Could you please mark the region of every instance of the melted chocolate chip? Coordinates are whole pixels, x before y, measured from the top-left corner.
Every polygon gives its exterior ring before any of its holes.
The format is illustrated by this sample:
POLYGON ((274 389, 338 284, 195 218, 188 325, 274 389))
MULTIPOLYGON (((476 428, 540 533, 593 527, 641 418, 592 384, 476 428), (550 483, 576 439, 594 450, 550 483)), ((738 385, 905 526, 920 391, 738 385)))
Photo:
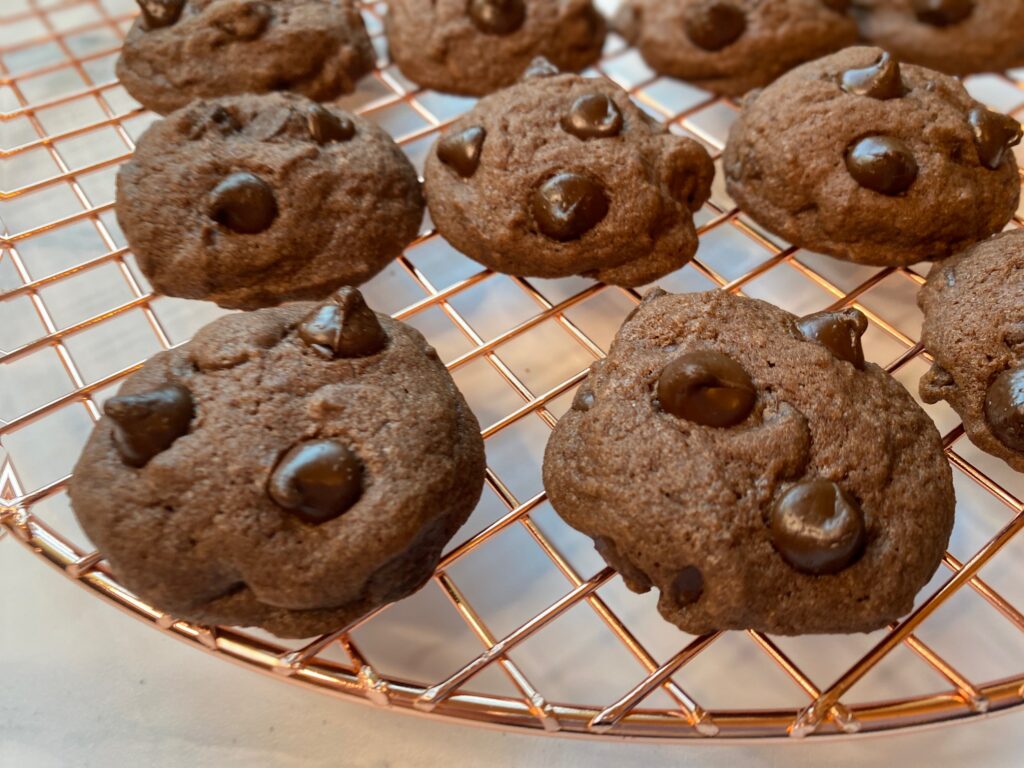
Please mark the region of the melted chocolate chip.
POLYGON ((985 403, 985 411, 986 419, 994 435, 1007 447, 1015 451, 1024 452, 1024 367, 1018 367, 1001 372, 994 380, 988 390, 985 403))
POLYGON ((322 145, 334 142, 347 142, 355 136, 356 130, 354 123, 347 118, 340 116, 320 105, 313 105, 307 110, 306 114, 308 131, 313 140, 322 145))
POLYGON ((531 202, 532 213, 539 230, 548 237, 562 242, 577 239, 598 225, 608 213, 609 201, 602 187, 594 180, 578 173, 564 172, 556 175, 544 182, 533 194, 531 202))
POLYGON ((834 483, 826 479, 818 478, 797 484, 782 494, 773 505, 770 522, 772 543, 785 561, 798 571, 813 575, 835 574, 853 564, 862 554, 867 542, 866 526, 863 513, 854 501, 834 483))
POLYGON ((974 0, 913 0, 913 8, 918 21, 937 27, 944 27, 953 25, 965 20, 972 15, 975 5, 974 0))
POLYGON ((830 350, 835 357, 853 364, 858 369, 864 369, 865 360, 860 338, 868 328, 868 321, 864 314, 855 309, 845 309, 835 312, 823 312, 810 315, 800 319, 797 323, 798 328, 805 338, 818 343, 830 350))
POLYGON ((194 404, 189 390, 180 384, 172 384, 148 392, 111 397, 104 405, 104 412, 115 424, 113 435, 114 444, 125 463, 134 467, 142 467, 151 459, 168 448, 176 440, 187 433, 194 414, 194 404))
POLYGON ((822 0, 822 4, 829 9, 841 14, 845 14, 848 10, 851 4, 850 0, 822 0))
POLYGON ((274 194, 269 185, 259 177, 249 172, 236 172, 223 179, 214 189, 211 195, 210 217, 221 225, 235 232, 243 234, 256 234, 269 228, 277 215, 278 211, 274 194))
POLYGON ((848 70, 842 73, 840 83, 842 89, 851 94, 884 100, 902 97, 907 92, 902 80, 899 62, 887 52, 883 52, 879 60, 868 67, 848 70))
POLYGON ((756 399, 756 392, 752 381, 740 364, 724 354, 713 351, 699 351, 686 354, 669 363, 660 375, 657 384, 657 395, 662 409, 673 415, 705 426, 718 427, 730 427, 741 423, 752 412, 756 399))
POLYGON ((473 176, 479 165, 483 147, 486 137, 486 129, 481 126, 472 126, 457 133, 445 135, 438 141, 437 150, 438 159, 444 164, 450 167, 463 178, 469 178, 473 176))
POLYGON ((970 111, 968 119, 974 133, 975 141, 980 161, 987 169, 994 170, 999 168, 1010 147, 1020 143, 1022 136, 1022 126, 1012 117, 989 110, 981 105, 970 111))
POLYGON ((318 439, 296 445, 283 456, 271 474, 267 488, 268 494, 276 504, 310 524, 321 524, 339 517, 356 503, 362 494, 362 482, 363 468, 357 456, 349 448, 334 440, 318 439))
POLYGON ((524 72, 522 76, 524 80, 528 79, 550 77, 559 74, 560 70, 546 58, 542 56, 538 56, 533 59, 524 72))
POLYGON ((887 136, 868 136, 854 143, 847 151, 846 160, 847 169, 856 182, 864 188, 886 195, 895 196, 907 191, 915 181, 918 173, 918 165, 908 145, 898 138, 887 136))
POLYGON ((685 567, 680 571, 672 582, 671 591, 672 597, 678 605, 687 606, 697 602, 703 594, 704 586, 704 581, 702 573, 698 567, 690 565, 685 567))
POLYGON ((215 26, 233 37, 243 40, 251 40, 261 35, 269 23, 272 13, 270 9, 264 2, 250 2, 233 9, 232 14, 216 21, 215 26))
POLYGON ((605 94, 592 94, 579 97, 572 105, 568 113, 561 118, 561 126, 565 131, 583 140, 619 136, 623 125, 623 118, 618 106, 605 94))
POLYGON ((584 412, 590 410, 593 406, 595 402, 595 396, 592 390, 582 387, 577 390, 571 405, 572 410, 584 412))
POLYGON ((351 287, 343 287, 331 297, 331 302, 315 309, 298 327, 298 335, 319 354, 327 359, 364 357, 376 354, 386 346, 388 338, 376 315, 366 304, 358 289, 351 287))
POLYGON ((468 0, 467 12, 472 23, 480 31, 486 34, 499 35, 507 35, 516 31, 523 25, 526 15, 526 7, 523 0, 468 0))
POLYGON ((176 23, 180 16, 185 5, 185 0, 136 0, 141 10, 142 27, 146 30, 150 30, 170 26, 176 23))
POLYGON ((693 5, 687 10, 684 26, 687 37, 698 47, 708 51, 719 51, 739 39, 746 30, 747 22, 745 12, 734 4, 725 0, 705 0, 693 5))

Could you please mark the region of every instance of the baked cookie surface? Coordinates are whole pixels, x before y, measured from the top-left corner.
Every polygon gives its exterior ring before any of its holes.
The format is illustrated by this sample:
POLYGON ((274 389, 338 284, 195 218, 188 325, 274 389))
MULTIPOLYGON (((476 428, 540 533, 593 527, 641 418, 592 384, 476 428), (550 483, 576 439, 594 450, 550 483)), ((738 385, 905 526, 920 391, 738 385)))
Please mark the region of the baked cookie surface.
POLYGON ((190 343, 151 358, 104 406, 107 416, 98 423, 76 467, 69 491, 76 516, 124 585, 158 607, 195 623, 261 626, 281 636, 303 637, 338 629, 376 607, 409 594, 429 578, 445 544, 470 514, 481 492, 484 468, 483 444, 476 420, 442 363, 418 331, 368 309, 357 290, 345 288, 324 304, 304 303, 226 316, 203 328, 190 343))
POLYGON ((753 629, 782 634, 872 631, 910 611, 914 596, 937 569, 952 529, 954 506, 951 472, 936 428, 904 388, 876 365, 864 362, 859 340, 868 323, 856 309, 798 318, 772 305, 723 293, 672 295, 653 290, 620 330, 606 359, 593 365, 572 406, 554 430, 544 459, 544 485, 554 508, 567 523, 594 539, 598 550, 634 592, 660 589, 659 611, 668 621, 693 634, 729 629, 753 629))
POLYGON ((921 381, 920 392, 925 402, 947 401, 960 416, 968 437, 981 449, 1005 460, 1013 469, 1024 473, 1024 231, 1016 230, 996 236, 934 267, 918 298, 924 314, 922 341, 935 363, 921 381))
POLYGON ((678 268, 691 259, 698 245, 692 214, 708 199, 714 168, 705 148, 693 140, 672 134, 641 111, 622 90, 608 80, 553 73, 540 63, 521 83, 487 97, 445 130, 426 159, 425 188, 432 218, 441 234, 460 251, 499 272, 551 278, 579 274, 618 285, 642 285, 678 268))
POLYGON ((722 161, 729 193, 745 212, 792 244, 859 263, 895 266, 945 258, 1002 229, 1017 209, 1021 186, 1012 146, 1020 141, 1020 125, 1012 118, 991 111, 973 99, 955 78, 912 65, 902 65, 879 48, 855 47, 797 68, 758 94, 751 94, 731 130, 722 161))
POLYGON ((637 48, 649 66, 658 72, 686 80, 716 93, 739 96, 754 88, 765 86, 793 67, 855 43, 858 37, 856 24, 847 12, 849 3, 844 0, 625 0, 616 19, 616 25, 637 48))
POLYGON ((535 56, 543 56, 565 71, 579 71, 596 62, 601 53, 606 34, 606 23, 590 0, 391 0, 385 23, 391 57, 405 76, 424 87, 444 92, 481 96, 516 82, 535 56))
POLYGON ((143 105, 163 115, 185 106, 194 99, 274 91, 293 91, 322 102, 353 91, 357 81, 372 70, 377 58, 354 0, 139 0, 142 12, 128 32, 116 68, 118 78, 131 95, 143 105))
POLYGON ((417 173, 405 155, 385 131, 364 118, 291 94, 263 94, 196 102, 152 125, 140 139, 133 159, 119 170, 117 181, 117 218, 142 269, 157 291, 173 296, 214 301, 224 307, 250 309, 291 300, 323 298, 341 285, 362 283, 381 270, 417 235, 425 207, 417 173))

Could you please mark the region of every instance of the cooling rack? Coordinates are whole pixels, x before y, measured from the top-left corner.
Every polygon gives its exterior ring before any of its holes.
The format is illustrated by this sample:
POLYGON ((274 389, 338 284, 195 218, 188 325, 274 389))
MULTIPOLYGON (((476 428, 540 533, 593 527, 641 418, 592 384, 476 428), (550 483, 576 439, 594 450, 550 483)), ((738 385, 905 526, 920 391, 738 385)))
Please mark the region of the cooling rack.
MULTIPOLYGON (((114 79, 114 65, 122 38, 137 10, 131 0, 5 0, 0 11, 0 89, 3 166, 0 289, 0 528, 87 589, 162 632, 223 658, 312 689, 409 712, 552 734, 657 739, 830 738, 973 719, 1024 705, 1024 477, 975 449, 946 405, 925 406, 941 430, 958 492, 958 522, 942 567, 904 620, 871 635, 788 638, 741 631, 690 637, 659 620, 652 595, 633 596, 595 554, 589 541, 562 524, 547 504, 539 481, 543 444, 591 362, 603 355, 616 329, 642 293, 577 280, 532 280, 492 274, 454 251, 428 225, 402 258, 365 287, 370 303, 419 328, 439 350, 484 426, 489 465, 483 501, 449 548, 431 583, 414 596, 322 637, 287 642, 254 630, 191 625, 146 604, 120 586, 70 514, 65 491, 68 475, 105 398, 152 353, 185 342, 197 328, 223 312, 210 304, 157 297, 139 272, 113 217, 113 178, 153 116, 141 109, 114 79)), ((791 247, 739 215, 720 182, 699 217, 699 259, 658 283, 670 291, 718 289, 764 298, 797 313, 854 305, 870 317, 865 352, 914 391, 927 365, 914 298, 926 268, 880 269, 847 264, 791 247)), ((383 2, 362 4, 381 67, 342 103, 389 129, 419 167, 439 128, 470 107, 473 101, 419 90, 388 63, 382 33, 383 2)), ((683 82, 657 76, 614 35, 593 74, 611 78, 652 115, 719 155, 737 106, 683 82)), ((1023 71, 969 78, 966 85, 978 99, 1024 120, 1023 71)))

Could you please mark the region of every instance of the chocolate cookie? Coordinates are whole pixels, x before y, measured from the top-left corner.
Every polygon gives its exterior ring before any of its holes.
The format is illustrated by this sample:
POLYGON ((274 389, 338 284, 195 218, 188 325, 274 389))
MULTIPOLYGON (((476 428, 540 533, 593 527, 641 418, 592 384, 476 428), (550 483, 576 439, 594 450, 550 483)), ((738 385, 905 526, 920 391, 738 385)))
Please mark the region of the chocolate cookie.
POLYGON ((918 298, 924 314, 922 342, 935 361, 921 381, 919 390, 925 402, 947 401, 960 416, 968 437, 981 449, 1005 460, 1014 469, 1024 473, 1024 230, 1016 230, 996 236, 933 268, 918 298))
POLYGON ((1020 126, 1012 118, 992 112, 972 99, 956 79, 914 65, 903 65, 878 48, 856 47, 799 67, 747 100, 730 133, 723 164, 729 194, 753 219, 795 245, 860 263, 896 266, 944 258, 1002 229, 1016 211, 1021 189, 1016 161, 1010 147, 1021 140, 1020 126))
POLYGON ((514 83, 536 56, 544 56, 562 70, 579 71, 596 62, 600 56, 606 34, 606 23, 589 0, 391 0, 385 24, 391 57, 406 77, 423 87, 445 92, 481 96, 514 83))
POLYGON ((368 309, 357 289, 344 288, 325 304, 301 303, 224 317, 203 328, 189 344, 152 357, 104 406, 106 417, 97 424, 75 469, 69 492, 77 518, 123 584, 148 602, 177 616, 197 623, 259 626, 283 637, 305 637, 338 629, 378 606, 410 594, 430 577, 444 546, 473 510, 483 485, 484 449, 477 422, 447 371, 418 331, 368 309))
POLYGON ((552 277, 580 274, 618 285, 641 285, 677 269, 693 257, 698 244, 692 215, 708 198, 714 169, 708 154, 697 142, 670 133, 635 106, 626 93, 607 80, 553 73, 540 61, 519 84, 485 98, 445 130, 426 160, 425 186, 432 219, 441 234, 463 253, 498 271, 521 275, 552 277))
POLYGON ((964 75, 976 72, 1000 71, 1024 66, 1024 0, 859 0, 857 14, 864 37, 904 60, 952 74, 964 75))
POLYGON ((654 290, 621 328, 606 359, 593 365, 570 410, 557 424, 544 457, 544 484, 555 510, 571 525, 594 539, 597 549, 634 592, 660 589, 659 612, 669 621, 692 634, 729 629, 753 629, 780 634, 858 632, 878 629, 912 609, 914 596, 938 567, 953 526, 954 500, 951 472, 936 428, 906 390, 878 366, 865 362, 859 341, 868 324, 856 309, 798 318, 770 304, 721 292, 673 296, 654 290))
POLYGON ((716 93, 735 96, 768 84, 793 67, 855 43, 858 37, 856 24, 847 12, 848 0, 626 0, 616 18, 616 24, 626 38, 635 45, 649 66, 660 73, 687 80, 716 93))
POLYGON ((274 91, 294 91, 323 102, 354 90, 356 81, 371 71, 377 58, 354 0, 137 0, 142 12, 128 31, 116 69, 119 80, 133 97, 149 109, 164 114, 183 107, 194 99, 274 91))
POLYGON ((156 290, 168 295, 214 301, 224 307, 249 309, 297 299, 321 299, 341 285, 363 283, 394 259, 418 233, 425 207, 416 171, 398 146, 376 124, 339 109, 318 104, 295 94, 266 94, 196 102, 149 127, 139 141, 134 158, 120 169, 117 179, 117 218, 139 263, 156 290))

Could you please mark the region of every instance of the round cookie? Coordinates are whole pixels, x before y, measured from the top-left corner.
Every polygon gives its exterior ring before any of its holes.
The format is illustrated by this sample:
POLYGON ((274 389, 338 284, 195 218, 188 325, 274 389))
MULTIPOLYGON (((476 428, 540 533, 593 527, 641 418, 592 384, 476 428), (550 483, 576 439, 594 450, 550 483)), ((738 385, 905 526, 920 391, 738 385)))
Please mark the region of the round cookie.
POLYGON ((1024 66, 1024 0, 859 0, 856 13, 864 37, 904 60, 955 75, 999 71, 1024 66))
POLYGON ((183 619, 204 624, 259 626, 283 637, 305 637, 338 629, 377 607, 410 594, 431 576, 445 544, 473 510, 483 485, 484 451, 478 423, 437 355, 418 331, 368 309, 357 289, 345 288, 324 304, 300 303, 223 317, 201 329, 190 343, 152 357, 104 406, 105 414, 89 438, 70 484, 70 498, 79 521, 123 584, 148 602, 183 619))
POLYGON ((606 23, 590 0, 393 0, 389 3, 385 25, 391 57, 406 77, 423 87, 445 92, 474 96, 482 96, 514 83, 536 56, 543 56, 565 71, 580 71, 595 63, 600 56, 606 34, 606 23))
POLYGON ((377 58, 354 0, 137 0, 142 11, 128 32, 116 68, 118 78, 131 95, 143 105, 163 115, 180 108, 195 99, 275 91, 293 91, 323 102, 353 91, 358 80, 372 70, 377 58))
POLYGON ((198 101, 150 126, 140 139, 134 157, 117 173, 117 219, 143 271, 158 292, 173 296, 214 301, 224 307, 248 309, 299 299, 321 299, 341 285, 362 283, 381 270, 417 235, 425 207, 417 173, 402 151, 383 130, 364 118, 291 94, 267 94, 198 101))
POLYGON ((998 235, 934 267, 917 299, 924 313, 922 342, 935 361, 920 383, 920 393, 925 402, 947 401, 962 419, 968 438, 983 450, 1006 461, 1014 469, 1024 473, 1024 295, 1024 230, 1015 230, 998 235))
POLYGON ((1022 188, 1011 146, 1020 140, 1020 126, 1012 118, 992 112, 971 98, 957 79, 912 65, 902 65, 878 48, 856 47, 799 67, 747 100, 729 135, 723 162, 728 192, 740 207, 760 224, 798 246, 863 264, 897 266, 944 258, 1002 229, 1015 212, 1022 188))
POLYGON ((800 318, 766 303, 721 292, 675 295, 653 290, 621 328, 606 359, 596 363, 549 440, 544 462, 544 484, 555 511, 570 525, 594 539, 597 549, 634 592, 660 589, 659 610, 663 617, 691 634, 730 629, 752 629, 779 634, 859 632, 877 629, 907 613, 940 563, 953 524, 954 500, 951 474, 937 430, 908 392, 882 369, 864 361, 859 342, 868 320, 855 309, 800 318))
POLYGON ((846 11, 850 3, 845 0, 626 0, 616 18, 616 24, 625 37, 635 45, 649 66, 658 72, 686 80, 716 93, 735 96, 768 84, 793 67, 853 44, 859 39, 856 24, 846 11))
POLYGON ((572 74, 555 74, 540 61, 521 83, 485 98, 446 129, 425 161, 425 188, 432 219, 443 236, 463 253, 495 270, 518 275, 557 277, 579 274, 613 284, 630 286, 648 283, 684 265, 694 254, 698 244, 692 216, 708 198, 714 167, 706 151, 698 142, 672 134, 641 111, 620 88, 605 79, 590 79, 572 74))

